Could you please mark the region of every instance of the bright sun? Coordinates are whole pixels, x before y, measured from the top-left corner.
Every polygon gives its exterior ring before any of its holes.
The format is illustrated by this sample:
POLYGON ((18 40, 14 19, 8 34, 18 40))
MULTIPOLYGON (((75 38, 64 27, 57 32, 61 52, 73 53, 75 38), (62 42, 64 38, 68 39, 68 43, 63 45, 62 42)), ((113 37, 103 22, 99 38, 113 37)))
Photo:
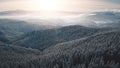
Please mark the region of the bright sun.
POLYGON ((34 6, 37 8, 35 9, 40 9, 44 11, 52 11, 59 10, 60 9, 59 5, 60 1, 59 3, 60 0, 33 0, 34 6))

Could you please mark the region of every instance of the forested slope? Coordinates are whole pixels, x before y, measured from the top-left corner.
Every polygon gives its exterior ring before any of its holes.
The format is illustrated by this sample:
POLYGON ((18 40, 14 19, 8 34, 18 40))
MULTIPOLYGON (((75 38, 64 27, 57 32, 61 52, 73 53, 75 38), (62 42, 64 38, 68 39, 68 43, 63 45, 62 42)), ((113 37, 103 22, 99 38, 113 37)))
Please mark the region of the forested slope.
POLYGON ((33 49, 29 48, 25 48, 17 46, 5 45, 0 45, 0 68, 119 68, 120 66, 120 40, 120 30, 111 30, 113 31, 108 31, 100 33, 95 34, 90 36, 78 39, 66 42, 57 44, 57 45, 52 46, 46 49, 42 52, 41 52, 38 50, 33 49))
POLYGON ((0 68, 19 68, 21 65, 22 63, 23 65, 27 63, 31 60, 36 59, 38 55, 42 54, 41 53, 40 51, 35 49, 25 48, 17 46, 9 45, 5 44, 1 44, 0 42, 0 68))
POLYGON ((93 35, 97 33, 105 32, 106 31, 110 31, 118 28, 93 28, 85 27, 77 25, 73 25, 75 26, 70 26, 64 27, 53 29, 43 30, 30 32, 22 36, 15 42, 13 44, 19 45, 24 47, 28 47, 35 48, 43 50, 46 48, 51 47, 49 46, 55 45, 59 43, 65 42, 73 40, 82 38, 93 35))
MULTIPOLYGON (((120 40, 119 42, 120 38, 120 31, 112 31, 110 32, 103 33, 101 34, 97 34, 90 37, 76 40, 64 43, 61 43, 51 47, 45 50, 43 54, 45 54, 37 60, 34 60, 34 62, 39 62, 40 64, 40 68, 119 68, 120 66, 120 40)), ((34 67, 37 68, 37 66, 34 67)))

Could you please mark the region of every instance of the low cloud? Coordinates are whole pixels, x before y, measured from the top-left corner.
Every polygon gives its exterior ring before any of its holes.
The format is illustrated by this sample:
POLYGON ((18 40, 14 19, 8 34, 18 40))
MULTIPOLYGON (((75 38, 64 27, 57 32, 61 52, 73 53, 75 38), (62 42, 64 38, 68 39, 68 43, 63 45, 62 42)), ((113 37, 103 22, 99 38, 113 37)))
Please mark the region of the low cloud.
POLYGON ((96 12, 85 13, 79 12, 80 13, 76 12, 71 13, 73 12, 63 12, 61 13, 65 15, 61 16, 57 16, 49 17, 41 16, 41 14, 37 13, 30 13, 32 12, 25 14, 21 14, 25 12, 19 11, 20 12, 14 11, 16 12, 12 13, 13 11, 9 13, 5 14, 7 15, 1 16, 0 17, 0 18, 5 19, 11 19, 22 20, 38 24, 51 25, 60 25, 64 26, 71 25, 75 25, 77 24, 85 26, 96 25, 100 24, 113 23, 119 23, 120 21, 120 10, 115 9, 117 10, 107 10, 96 12))

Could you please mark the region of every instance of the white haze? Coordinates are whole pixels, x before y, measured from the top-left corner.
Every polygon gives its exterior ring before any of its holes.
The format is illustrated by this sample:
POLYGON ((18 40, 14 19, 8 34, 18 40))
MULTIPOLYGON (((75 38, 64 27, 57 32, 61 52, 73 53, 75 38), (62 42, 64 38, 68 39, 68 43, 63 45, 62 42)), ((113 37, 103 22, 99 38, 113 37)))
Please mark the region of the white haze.
POLYGON ((51 15, 53 14, 47 15, 43 15, 39 13, 41 12, 33 12, 17 11, 1 11, 0 14, 0 18, 3 19, 10 19, 23 20, 28 22, 31 23, 42 25, 47 25, 58 26, 62 26, 75 25, 79 25, 77 24, 81 25, 86 26, 97 24, 95 25, 99 24, 110 23, 116 23, 120 22, 120 11, 118 10, 105 10, 107 11, 92 12, 88 13, 74 12, 60 12, 57 14, 58 13, 51 15))

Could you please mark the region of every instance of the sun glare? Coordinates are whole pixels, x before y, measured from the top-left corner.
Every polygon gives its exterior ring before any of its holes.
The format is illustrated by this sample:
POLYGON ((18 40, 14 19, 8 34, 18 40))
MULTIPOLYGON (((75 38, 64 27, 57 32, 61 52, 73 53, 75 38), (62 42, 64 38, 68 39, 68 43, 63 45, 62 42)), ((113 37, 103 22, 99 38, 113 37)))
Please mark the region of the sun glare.
POLYGON ((60 0, 34 0, 33 2, 35 7, 37 8, 35 9, 39 9, 43 11, 55 11, 60 9, 59 6, 60 1, 59 3, 60 0))

